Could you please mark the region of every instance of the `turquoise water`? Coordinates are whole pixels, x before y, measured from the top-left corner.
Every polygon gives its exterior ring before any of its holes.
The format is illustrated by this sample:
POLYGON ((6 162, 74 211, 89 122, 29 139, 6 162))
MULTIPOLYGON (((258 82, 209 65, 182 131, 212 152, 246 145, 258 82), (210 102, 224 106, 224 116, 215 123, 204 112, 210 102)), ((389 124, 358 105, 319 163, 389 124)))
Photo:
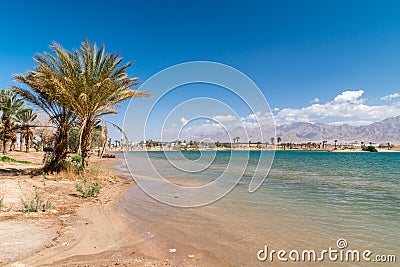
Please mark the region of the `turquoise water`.
MULTIPOLYGON (((336 248, 336 239, 343 238, 347 239, 349 249, 370 250, 377 254, 395 254, 399 262, 400 232, 400 153, 334 153, 314 151, 277 151, 270 173, 260 188, 254 193, 248 193, 248 185, 260 152, 251 150, 248 169, 244 172, 243 178, 231 192, 219 201, 199 208, 178 208, 159 203, 143 193, 139 187, 134 186, 125 197, 121 209, 134 224, 145 232, 150 232, 169 246, 181 247, 193 254, 199 254, 207 263, 207 258, 217 260, 221 266, 232 265, 242 266, 269 265, 257 259, 257 252, 266 245, 274 250, 311 249, 320 251, 329 247, 336 248)), ((231 156, 247 158, 247 151, 218 151, 210 166, 202 172, 184 172, 177 168, 180 159, 188 164, 200 160, 200 151, 184 151, 182 158, 179 151, 163 152, 147 152, 152 163, 161 174, 180 184, 201 184, 211 182, 223 172, 231 156)), ((128 152, 127 159, 134 175, 152 176, 151 166, 144 160, 146 152, 128 152)), ((242 176, 242 170, 238 169, 231 176, 242 176)), ((201 153, 214 153, 209 150, 201 153)))

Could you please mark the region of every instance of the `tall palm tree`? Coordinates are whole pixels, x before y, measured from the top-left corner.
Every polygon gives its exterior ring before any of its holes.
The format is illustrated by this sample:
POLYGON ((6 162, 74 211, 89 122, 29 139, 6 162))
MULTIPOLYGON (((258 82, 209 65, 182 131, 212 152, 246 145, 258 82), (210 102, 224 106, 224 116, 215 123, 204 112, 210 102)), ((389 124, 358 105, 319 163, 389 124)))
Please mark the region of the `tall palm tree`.
POLYGON ((5 154, 7 153, 7 143, 12 139, 14 139, 16 127, 14 121, 16 116, 26 110, 24 106, 23 100, 17 97, 14 93, 7 89, 0 90, 0 111, 2 112, 1 119, 1 125, 0 132, 2 144, 2 153, 5 154))
POLYGON ((90 148, 94 126, 99 118, 104 115, 117 113, 119 112, 112 108, 128 98, 150 96, 149 94, 129 89, 139 84, 138 78, 129 78, 125 70, 133 64, 131 61, 121 67, 122 59, 119 54, 106 54, 104 44, 100 48, 95 44, 92 45, 89 41, 83 42, 79 50, 75 49, 71 52, 65 49, 57 43, 53 43, 50 47, 55 56, 46 53, 35 56, 35 60, 38 64, 35 75, 41 80, 42 84, 39 92, 47 94, 52 99, 60 105, 70 111, 75 113, 79 117, 80 127, 80 135, 79 150, 82 154, 82 165, 86 167, 86 161, 90 148))
POLYGON ((27 154, 29 151, 30 145, 33 140, 33 132, 32 128, 35 126, 31 124, 37 117, 37 113, 35 112, 31 109, 26 109, 25 111, 18 114, 17 113, 16 120, 18 124, 19 122, 20 142, 20 151, 24 150, 23 149, 23 143, 25 143, 25 147, 27 154))

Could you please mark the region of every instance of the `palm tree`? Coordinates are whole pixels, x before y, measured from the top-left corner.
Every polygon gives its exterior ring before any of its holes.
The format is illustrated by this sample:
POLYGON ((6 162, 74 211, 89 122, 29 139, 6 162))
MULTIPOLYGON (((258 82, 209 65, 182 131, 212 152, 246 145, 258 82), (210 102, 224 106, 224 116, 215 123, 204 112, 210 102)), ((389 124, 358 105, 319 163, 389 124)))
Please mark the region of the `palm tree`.
POLYGON ((277 137, 277 141, 278 147, 281 141, 282 141, 281 137, 277 137))
POLYGON ((82 43, 81 47, 70 52, 65 49, 57 43, 53 43, 50 47, 55 56, 46 53, 35 56, 35 60, 38 65, 35 74, 43 86, 37 88, 40 94, 46 95, 68 111, 74 113, 79 117, 80 133, 78 153, 82 153, 82 165, 86 167, 88 152, 90 149, 93 130, 99 118, 104 115, 119 113, 113 108, 125 100, 133 97, 150 96, 149 94, 129 89, 139 84, 136 78, 129 78, 126 72, 127 68, 131 66, 132 61, 120 67, 122 60, 119 54, 106 54, 104 44, 99 49, 96 44, 93 45, 88 41, 82 43))
MULTIPOLYGON (((55 125, 56 131, 54 138, 54 145, 52 151, 50 160, 46 165, 44 169, 45 172, 51 172, 55 171, 59 172, 65 165, 64 163, 66 159, 68 150, 68 133, 76 118, 75 114, 55 102, 49 95, 42 91, 43 80, 37 73, 37 71, 28 71, 27 75, 22 74, 16 75, 14 77, 16 81, 29 86, 33 92, 23 88, 13 86, 12 91, 21 96, 28 101, 42 109, 48 116, 51 124, 55 125)), ((40 125, 43 127, 49 127, 49 125, 40 125)))
POLYGON ((325 140, 323 140, 322 143, 322 148, 325 149, 327 141, 325 140))
POLYGON ((7 153, 7 144, 9 140, 15 139, 15 133, 16 127, 14 123, 15 117, 22 112, 26 110, 23 104, 23 100, 17 97, 14 93, 7 89, 0 90, 0 111, 2 112, 1 119, 1 127, 0 129, 2 145, 2 153, 5 154, 7 153))
POLYGON ((37 117, 37 113, 36 113, 31 109, 27 109, 22 112, 18 114, 17 113, 16 120, 18 124, 19 122, 20 142, 20 151, 22 151, 24 141, 25 143, 26 152, 29 152, 29 148, 34 136, 33 133, 32 128, 35 127, 31 124, 37 117))
POLYGON ((334 140, 335 145, 334 143, 334 148, 336 151, 337 148, 337 144, 338 140, 334 140))

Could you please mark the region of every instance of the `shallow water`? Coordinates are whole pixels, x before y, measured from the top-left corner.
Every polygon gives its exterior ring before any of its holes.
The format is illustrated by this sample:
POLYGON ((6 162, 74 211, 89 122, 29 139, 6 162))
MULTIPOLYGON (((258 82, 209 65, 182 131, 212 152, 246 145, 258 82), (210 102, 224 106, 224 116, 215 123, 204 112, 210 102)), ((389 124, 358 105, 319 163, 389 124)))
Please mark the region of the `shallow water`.
MULTIPOLYGON (((254 193, 248 193, 248 184, 259 155, 257 151, 250 152, 249 166, 238 185, 227 195, 218 201, 200 208, 179 208, 166 205, 152 199, 137 186, 132 187, 119 207, 132 223, 144 232, 150 232, 161 239, 167 240, 176 246, 189 247, 193 254, 199 253, 219 260, 224 265, 252 266, 257 265, 263 266, 268 265, 268 261, 262 262, 257 259, 257 252, 266 245, 271 249, 298 250, 313 249, 317 252, 330 247, 337 249, 336 242, 339 238, 347 239, 348 249, 371 250, 374 254, 395 254, 399 262, 400 232, 400 153, 333 153, 314 151, 277 151, 270 173, 260 188, 254 193)), ((182 158, 177 156, 180 152, 148 152, 152 163, 163 176, 171 178, 177 183, 189 185, 207 183, 217 178, 219 174, 225 170, 230 158, 234 152, 236 158, 247 157, 247 151, 219 151, 209 167, 201 172, 186 172, 179 170, 176 165, 192 162, 199 160, 199 151, 185 151, 182 158)), ((146 152, 129 152, 126 156, 134 176, 150 176, 155 175, 146 161, 146 152)), ((242 170, 238 169, 231 176, 242 176, 242 170)), ((209 150, 202 153, 214 153, 209 150)))

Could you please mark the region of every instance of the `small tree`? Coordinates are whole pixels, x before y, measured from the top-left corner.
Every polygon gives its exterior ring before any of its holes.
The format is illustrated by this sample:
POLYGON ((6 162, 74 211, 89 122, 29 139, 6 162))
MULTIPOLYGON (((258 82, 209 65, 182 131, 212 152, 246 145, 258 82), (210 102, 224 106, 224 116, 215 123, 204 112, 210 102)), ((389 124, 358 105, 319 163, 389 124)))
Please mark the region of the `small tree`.
POLYGON ((0 111, 2 112, 1 119, 0 136, 2 143, 2 153, 5 154, 7 153, 7 145, 9 141, 16 139, 15 132, 17 128, 15 124, 16 116, 25 111, 26 109, 24 106, 23 100, 21 98, 17 98, 17 95, 7 89, 0 90, 0 111))
POLYGON ((20 142, 20 151, 22 151, 22 144, 24 140, 25 146, 25 150, 28 154, 30 148, 31 142, 32 142, 34 138, 33 129, 34 125, 32 124, 33 122, 37 117, 37 113, 35 112, 31 109, 26 109, 18 114, 17 113, 16 120, 18 124, 19 122, 20 142))

